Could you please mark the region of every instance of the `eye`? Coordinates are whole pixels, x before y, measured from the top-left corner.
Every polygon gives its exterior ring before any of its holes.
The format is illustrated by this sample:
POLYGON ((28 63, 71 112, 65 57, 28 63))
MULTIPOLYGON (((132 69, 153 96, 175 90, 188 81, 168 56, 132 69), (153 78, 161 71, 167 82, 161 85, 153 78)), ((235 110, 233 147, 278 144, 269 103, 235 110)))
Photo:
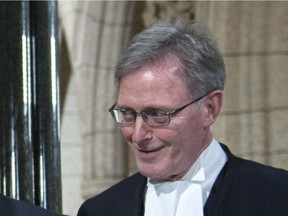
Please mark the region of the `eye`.
POLYGON ((124 116, 135 115, 132 113, 135 113, 131 110, 125 109, 120 109, 119 111, 122 116, 124 116))
POLYGON ((124 109, 120 109, 119 111, 119 115, 122 123, 127 124, 129 124, 134 123, 135 117, 135 112, 132 110, 124 109))
POLYGON ((166 113, 166 112, 162 110, 158 110, 154 109, 156 110, 150 110, 145 112, 145 115, 148 116, 149 120, 149 123, 152 125, 156 126, 168 124, 166 123, 169 122, 169 117, 166 113))
POLYGON ((166 116, 166 112, 165 112, 162 110, 158 110, 154 109, 156 110, 151 110, 145 111, 145 113, 146 115, 154 118, 154 117, 158 118, 156 117, 162 118, 160 117, 166 116))

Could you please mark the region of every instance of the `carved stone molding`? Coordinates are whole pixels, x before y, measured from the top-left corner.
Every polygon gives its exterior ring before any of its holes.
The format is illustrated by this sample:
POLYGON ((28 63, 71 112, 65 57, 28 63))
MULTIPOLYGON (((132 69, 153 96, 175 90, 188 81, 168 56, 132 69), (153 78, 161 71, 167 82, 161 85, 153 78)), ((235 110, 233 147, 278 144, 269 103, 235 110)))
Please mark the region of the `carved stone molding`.
POLYGON ((188 20, 194 20, 195 15, 195 3, 192 1, 163 1, 157 2, 151 1, 147 1, 146 4, 146 8, 143 13, 143 19, 145 26, 147 26, 159 19, 173 21, 180 17, 183 19, 188 20))

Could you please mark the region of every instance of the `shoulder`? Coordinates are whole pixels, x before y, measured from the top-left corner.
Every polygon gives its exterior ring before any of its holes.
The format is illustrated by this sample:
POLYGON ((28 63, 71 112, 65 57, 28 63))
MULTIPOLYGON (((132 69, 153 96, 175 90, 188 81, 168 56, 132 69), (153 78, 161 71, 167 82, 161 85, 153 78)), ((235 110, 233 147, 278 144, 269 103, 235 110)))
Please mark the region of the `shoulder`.
POLYGON ((228 156, 227 171, 235 172, 235 175, 237 172, 237 177, 239 178, 248 179, 255 178, 259 179, 261 176, 263 181, 268 181, 280 184, 284 183, 288 181, 288 171, 283 169, 278 168, 266 165, 253 161, 237 157, 231 153, 229 149, 225 146, 222 143, 222 147, 227 155, 228 156))
MULTIPOLYGON (((143 195, 146 183, 146 178, 139 173, 137 173, 127 178, 112 186, 103 192, 85 201, 81 206, 79 210, 78 215, 84 216, 85 215, 90 215, 88 212, 96 211, 101 212, 106 211, 110 211, 112 207, 116 212, 116 208, 123 209, 123 204, 128 206, 133 203, 133 204, 138 202, 137 200, 141 199, 142 195, 143 195)), ((104 215, 104 212, 99 214, 104 215)))
POLYGON ((121 193, 125 192, 125 194, 130 195, 132 194, 137 190, 142 188, 145 183, 146 186, 146 177, 145 177, 139 173, 137 173, 127 178, 112 186, 97 196, 95 197, 104 198, 105 196, 109 196, 109 199, 111 199, 110 195, 117 196, 121 196, 122 198, 123 194, 121 193))
POLYGON ((41 215, 42 216, 57 216, 57 214, 49 211, 45 209, 30 203, 23 201, 16 200, 0 194, 0 211, 1 213, 5 213, 5 216, 37 216, 41 215))
POLYGON ((274 215, 281 216, 287 215, 288 209, 288 171, 258 163, 253 161, 240 158, 233 155, 228 148, 222 145, 222 146, 228 157, 227 162, 222 170, 213 186, 211 193, 207 202, 206 211, 215 211, 216 206, 218 210, 217 215, 241 215, 248 215, 246 216, 255 215, 267 215, 271 216, 274 215))
POLYGON ((242 185, 246 188, 252 188, 256 191, 258 188, 260 195, 260 191, 267 195, 272 197, 274 195, 278 197, 286 197, 288 202, 288 171, 283 169, 278 168, 269 166, 252 161, 243 159, 242 165, 239 169, 238 178, 238 182, 246 182, 242 185))
POLYGON ((268 204, 268 201, 275 206, 281 204, 285 204, 288 211, 288 171, 283 169, 277 168, 252 161, 236 157, 237 156, 232 155, 230 151, 226 149, 224 149, 228 156, 228 160, 223 170, 222 176, 225 183, 225 188, 230 190, 230 192, 234 194, 234 197, 239 197, 240 202, 246 202, 251 199, 254 199, 253 203, 258 200, 268 204))

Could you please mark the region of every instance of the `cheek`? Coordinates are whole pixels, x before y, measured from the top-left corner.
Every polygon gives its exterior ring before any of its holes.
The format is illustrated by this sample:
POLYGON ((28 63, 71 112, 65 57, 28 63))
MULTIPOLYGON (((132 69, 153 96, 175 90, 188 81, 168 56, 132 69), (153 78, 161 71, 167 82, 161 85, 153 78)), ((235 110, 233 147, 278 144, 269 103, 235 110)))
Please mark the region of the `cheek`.
POLYGON ((174 129, 173 131, 172 129, 168 135, 172 141, 178 146, 180 146, 185 149, 190 148, 191 150, 191 145, 197 145, 200 141, 202 136, 203 126, 201 122, 199 117, 194 117, 196 118, 190 118, 182 119, 178 122, 177 123, 177 127, 175 124, 174 129))
POLYGON ((131 138, 132 131, 131 128, 127 127, 122 127, 121 130, 124 137, 126 141, 130 142, 131 138))

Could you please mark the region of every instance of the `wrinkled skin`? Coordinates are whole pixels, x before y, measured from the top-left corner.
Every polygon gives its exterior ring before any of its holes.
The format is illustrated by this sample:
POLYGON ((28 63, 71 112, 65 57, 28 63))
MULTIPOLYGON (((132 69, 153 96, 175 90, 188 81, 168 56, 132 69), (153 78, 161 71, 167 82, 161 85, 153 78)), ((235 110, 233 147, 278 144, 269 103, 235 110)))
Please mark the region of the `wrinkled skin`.
MULTIPOLYGON (((210 143, 212 139, 212 135, 210 131, 210 126, 215 120, 220 110, 222 103, 222 91, 216 91, 207 95, 201 102, 188 106, 176 115, 172 117, 169 125, 157 128, 153 128, 145 123, 141 116, 137 116, 135 124, 131 126, 122 126, 122 132, 128 144, 133 151, 139 172, 146 176, 156 180, 168 180, 172 181, 182 178, 201 153, 210 143)), ((188 103, 200 95, 190 95, 183 80, 183 70, 178 60, 173 56, 170 60, 159 62, 159 64, 148 64, 137 70, 127 74, 121 79, 118 96, 117 106, 122 107, 127 107, 139 112, 151 107, 168 111, 174 110, 188 103)))

